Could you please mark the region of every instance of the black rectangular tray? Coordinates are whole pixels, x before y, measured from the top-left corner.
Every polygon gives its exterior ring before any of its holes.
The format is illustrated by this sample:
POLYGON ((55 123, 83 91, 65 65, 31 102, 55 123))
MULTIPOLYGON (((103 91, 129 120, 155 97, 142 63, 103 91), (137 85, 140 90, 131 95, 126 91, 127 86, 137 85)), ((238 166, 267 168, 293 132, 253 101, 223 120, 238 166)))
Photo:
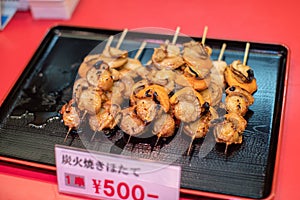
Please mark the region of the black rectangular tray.
MULTIPOLYGON (((61 144, 84 148, 80 138, 74 136, 65 143, 63 141, 67 130, 61 121, 58 112, 64 103, 71 99, 73 82, 76 77, 77 70, 84 57, 102 41, 115 34, 121 32, 117 30, 108 30, 80 27, 56 26, 49 31, 17 82, 0 108, 0 157, 8 158, 50 166, 55 166, 54 149, 55 144, 61 144)), ((188 189, 184 191, 198 191, 251 198, 267 198, 271 193, 274 175, 276 153, 280 131, 280 121, 282 112, 285 84, 284 86, 288 60, 288 51, 285 46, 277 44, 268 44, 251 42, 251 46, 247 64, 251 66, 254 70, 259 90, 254 94, 255 102, 250 108, 251 116, 248 120, 248 125, 241 145, 231 145, 226 155, 224 152, 225 145, 217 144, 207 156, 201 159, 197 155, 202 141, 196 141, 193 147, 193 154, 189 156, 182 155, 175 163, 182 166, 181 188, 188 189)), ((212 59, 217 59, 221 45, 225 42, 227 46, 223 59, 229 64, 234 60, 243 58, 246 42, 212 39, 207 38, 205 43, 213 49, 212 59)), ((125 49, 131 45, 138 47, 143 40, 163 43, 166 39, 170 39, 170 35, 160 35, 140 32, 136 33, 130 32, 121 48, 125 49)), ((144 64, 149 60, 153 51, 146 49, 140 59, 144 64)), ((178 43, 184 42, 185 38, 178 38, 178 43)), ((133 57, 136 52, 130 52, 128 56, 133 57)), ((174 149, 172 153, 176 154, 178 150, 174 149)), ((192 38, 199 41, 201 38, 192 38)), ((148 154, 144 152, 146 159, 148 154)))

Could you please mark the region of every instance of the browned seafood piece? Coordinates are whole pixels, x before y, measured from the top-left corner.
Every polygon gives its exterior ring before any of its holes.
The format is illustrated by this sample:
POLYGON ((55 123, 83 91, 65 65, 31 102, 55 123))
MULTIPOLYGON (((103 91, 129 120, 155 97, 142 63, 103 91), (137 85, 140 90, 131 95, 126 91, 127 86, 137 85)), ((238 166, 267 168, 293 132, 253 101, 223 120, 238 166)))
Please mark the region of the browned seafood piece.
POLYGON ((211 69, 211 75, 212 81, 219 85, 223 90, 225 87, 225 82, 224 73, 227 66, 227 63, 225 61, 221 61, 222 60, 218 61, 213 61, 213 67, 211 69))
POLYGON ((184 44, 183 57, 183 58, 187 65, 193 69, 195 71, 199 71, 200 73, 200 69, 204 68, 207 69, 211 69, 212 67, 212 62, 210 58, 210 50, 207 48, 201 43, 193 41, 184 44))
POLYGON ((225 119, 230 122, 233 123, 235 130, 239 132, 243 132, 246 128, 247 124, 247 122, 242 116, 237 113, 232 112, 230 113, 229 113, 225 115, 225 119))
POLYGON ((72 129, 77 129, 80 124, 80 118, 78 113, 74 104, 76 104, 75 103, 74 99, 71 99, 70 101, 61 108, 60 113, 62 114, 62 118, 65 126, 66 126, 69 128, 65 138, 64 141, 65 142, 69 134, 72 129))
POLYGON ((159 69, 165 69, 163 68, 172 69, 176 69, 183 65, 184 65, 184 61, 181 56, 180 53, 180 48, 174 44, 162 44, 159 48, 155 48, 152 57, 152 61, 155 67, 159 69))
POLYGON ((234 112, 244 116, 248 110, 248 107, 253 104, 254 100, 253 96, 250 94, 245 90, 237 86, 233 86, 226 89, 227 97, 226 95, 225 101, 226 109, 228 113, 234 112))
POLYGON ((155 144, 153 145, 155 146, 157 145, 161 137, 163 137, 164 138, 173 136, 175 132, 175 121, 173 117, 168 113, 164 113, 161 115, 155 120, 153 128, 152 133, 157 136, 157 139, 155 144))
POLYGON ((91 87, 87 88, 89 89, 83 90, 77 103, 78 107, 80 110, 90 114, 90 115, 94 115, 98 113, 99 112, 101 108, 102 98, 101 92, 98 91, 91 87))
POLYGON ((138 99, 136 96, 136 93, 137 95, 140 91, 149 86, 148 81, 145 79, 143 79, 135 83, 134 84, 132 87, 132 92, 130 96, 130 105, 135 105, 138 99))
POLYGON ((208 109, 200 118, 193 122, 191 122, 185 125, 183 129, 186 134, 191 137, 191 139, 188 150, 187 151, 187 155, 190 155, 191 150, 193 142, 196 138, 200 138, 205 137, 207 133, 209 130, 210 123, 212 116, 212 115, 208 109))
POLYGON ((107 92, 108 98, 112 103, 113 104, 121 105, 123 101, 124 97, 123 96, 123 91, 125 90, 125 86, 123 82, 119 80, 115 82, 114 83, 111 89, 111 92, 107 92))
POLYGON ((237 113, 232 112, 225 115, 225 121, 215 127, 214 132, 216 142, 221 143, 226 143, 226 145, 225 154, 227 151, 227 149, 230 144, 241 144, 242 142, 242 134, 244 130, 245 130, 247 125, 247 121, 240 115, 237 113))
POLYGON ((136 103, 136 113, 138 117, 146 123, 153 121, 156 116, 157 116, 159 108, 158 105, 153 99, 149 98, 145 98, 143 99, 138 99, 136 103))
POLYGON ((225 103, 227 112, 234 112, 239 114, 243 116, 247 113, 248 109, 248 102, 245 97, 241 96, 227 96, 225 100, 225 103))
POLYGON ((210 75, 210 69, 206 68, 197 68, 193 66, 189 66, 187 65, 184 70, 184 75, 188 77, 191 77, 199 79, 203 79, 210 75))
POLYGON ((227 43, 223 43, 223 44, 220 51, 218 59, 219 60, 213 61, 213 67, 211 69, 211 73, 212 81, 213 81, 217 84, 223 89, 224 89, 226 85, 224 77, 224 73, 227 66, 227 63, 224 61, 222 61, 222 58, 224 54, 227 45, 225 44, 227 43))
POLYGON ((136 71, 137 70, 141 67, 143 67, 144 69, 144 67, 140 61, 136 59, 134 59, 128 58, 128 60, 126 64, 125 64, 121 67, 120 67, 119 71, 121 74, 121 76, 130 76, 134 78, 138 75, 136 71))
POLYGON ((130 76, 125 76, 121 77, 120 81, 124 84, 125 88, 124 87, 123 96, 124 94, 123 98, 130 98, 130 97, 132 93, 133 87, 135 83, 132 77, 130 76))
POLYGON ((109 48, 105 48, 103 52, 102 51, 102 55, 105 57, 116 58, 127 58, 128 56, 128 52, 125 50, 121 50, 117 48, 111 47, 107 47, 109 48))
POLYGON ((234 144, 241 144, 242 142, 242 132, 240 132, 235 129, 235 125, 232 122, 226 121, 225 122, 216 126, 214 130, 214 135, 217 143, 225 143, 226 145, 225 154, 227 153, 227 149, 229 145, 234 144))
POLYGON ((118 69, 112 69, 112 68, 108 71, 110 71, 113 81, 116 81, 120 79, 121 75, 120 71, 116 70, 118 69))
POLYGON ((100 111, 100 112, 95 115, 91 115, 89 118, 89 125, 92 131, 93 129, 94 133, 91 139, 91 141, 93 141, 95 136, 98 131, 101 131, 105 129, 112 129, 120 122, 121 116, 121 112, 120 114, 121 109, 119 105, 115 104, 112 104, 111 101, 108 101, 104 103, 103 107, 100 111))
POLYGON ((158 70, 152 69, 149 73, 147 77, 150 83, 160 85, 164 87, 169 92, 173 91, 175 86, 176 73, 171 69, 166 69, 158 70))
POLYGON ((183 129, 185 133, 194 139, 196 138, 200 138, 204 137, 207 133, 209 129, 210 123, 212 116, 212 115, 209 110, 208 112, 201 116, 200 118, 193 122, 186 124, 183 129))
POLYGON ((122 66, 126 63, 127 63, 128 59, 128 53, 127 51, 118 49, 113 47, 109 47, 104 50, 100 56, 99 59, 102 60, 108 64, 110 68, 118 68, 122 66))
POLYGON ((206 90, 201 91, 200 93, 204 100, 210 104, 208 105, 214 106, 220 103, 222 99, 222 96, 223 92, 221 86, 220 86, 214 82, 211 82, 209 86, 206 90))
POLYGON ((251 94, 253 94, 257 89, 257 85, 256 80, 254 76, 254 72, 253 71, 249 66, 242 64, 240 60, 236 60, 228 67, 226 69, 224 73, 226 82, 230 86, 238 86, 249 92, 251 94))
POLYGON ((178 91, 170 98, 170 102, 173 108, 173 111, 176 118, 184 122, 190 122, 194 121, 200 117, 202 112, 203 112, 209 108, 209 104, 205 102, 202 96, 196 91, 190 87, 186 87, 178 91))
POLYGON ((168 113, 164 113, 161 115, 155 120, 154 125, 152 132, 155 136, 156 134, 158 138, 163 137, 169 137, 173 135, 175 130, 175 122, 173 117, 168 113))
POLYGON ((227 96, 242 96, 246 98, 248 102, 249 106, 253 104, 254 102, 254 98, 249 92, 238 86, 230 86, 232 87, 228 87, 225 92, 226 92, 227 96))
POLYGON ((77 79, 74 83, 73 88, 73 97, 75 101, 75 102, 79 102, 78 101, 83 90, 87 89, 89 86, 89 84, 85 78, 81 78, 77 79))
POLYGON ((109 66, 104 62, 102 61, 97 62, 100 64, 96 65, 95 65, 87 72, 86 77, 87 80, 90 85, 96 88, 98 88, 104 91, 105 91, 109 90, 112 86, 114 81, 111 73, 109 70, 109 66))
POLYGON ((91 54, 93 55, 88 55, 85 57, 78 70, 78 73, 80 77, 84 78, 86 77, 86 73, 89 71, 98 60, 100 56, 100 54, 91 54))
POLYGON ((168 112, 170 108, 170 104, 167 90, 163 87, 159 85, 148 85, 150 86, 146 86, 146 87, 135 94, 135 97, 139 99, 146 98, 150 98, 154 100, 155 101, 159 102, 159 103, 162 107, 164 111, 164 112, 168 112))
POLYGON ((210 84, 211 78, 212 77, 208 76, 207 77, 203 79, 199 79, 194 77, 189 76, 185 76, 185 78, 194 89, 198 91, 202 91, 208 88, 210 84))
POLYGON ((134 107, 130 107, 121 111, 122 115, 122 117, 120 123, 120 128, 126 133, 131 136, 137 136, 141 134, 142 134, 145 129, 145 125, 143 121, 137 116, 134 110, 134 107))

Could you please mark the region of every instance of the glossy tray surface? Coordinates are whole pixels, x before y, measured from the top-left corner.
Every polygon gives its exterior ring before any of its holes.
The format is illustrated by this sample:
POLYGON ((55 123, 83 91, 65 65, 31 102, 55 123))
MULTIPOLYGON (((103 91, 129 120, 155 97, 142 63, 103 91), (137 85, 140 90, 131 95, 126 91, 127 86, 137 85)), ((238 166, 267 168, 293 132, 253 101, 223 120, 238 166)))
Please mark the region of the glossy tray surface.
MULTIPOLYGON (((63 144, 81 148, 85 148, 80 139, 74 132, 65 144, 63 141, 67 130, 62 123, 58 112, 64 103, 71 99, 73 83, 76 77, 78 68, 84 57, 102 41, 121 31, 74 27, 56 26, 49 31, 16 84, 0 108, 0 156, 55 166, 54 149, 54 144, 63 144)), ((200 159, 197 155, 204 140, 194 141, 192 156, 180 155, 174 163, 182 166, 181 188, 253 198, 266 198, 270 193, 272 184, 279 130, 283 98, 283 94, 288 52, 284 46, 275 44, 252 43, 247 64, 253 68, 258 86, 258 91, 254 94, 255 100, 248 113, 248 124, 242 145, 231 145, 225 156, 224 151, 225 145, 216 144, 206 157, 200 159)), ((227 48, 224 55, 224 59, 228 64, 237 59, 242 60, 246 43, 241 41, 229 41, 213 39, 207 39, 205 43, 213 49, 212 59, 217 59, 222 43, 227 42, 227 48)), ((166 152, 162 151, 155 157, 148 151, 143 151, 144 145, 137 145, 130 147, 144 158, 155 159, 164 162, 179 152, 180 144, 184 143, 188 144, 189 140, 183 137, 178 139, 178 146, 171 148, 166 152)), ((121 48, 126 49, 133 46, 137 48, 142 40, 163 41, 171 36, 130 32, 121 48)), ((150 59, 153 50, 149 48, 143 52, 140 60, 144 64, 150 59)), ((100 141, 96 150, 102 151, 109 148, 113 151, 114 146, 105 140, 101 145, 100 141)), ((133 57, 136 52, 129 52, 129 57, 133 57)), ((185 41, 179 38, 178 43, 185 41)))

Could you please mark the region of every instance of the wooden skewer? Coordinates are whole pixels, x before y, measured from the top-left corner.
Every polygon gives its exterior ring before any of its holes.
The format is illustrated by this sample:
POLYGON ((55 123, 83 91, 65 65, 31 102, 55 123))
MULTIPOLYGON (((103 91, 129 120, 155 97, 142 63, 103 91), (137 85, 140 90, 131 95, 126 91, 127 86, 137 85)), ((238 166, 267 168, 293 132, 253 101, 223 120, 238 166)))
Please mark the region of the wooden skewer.
POLYGON ((249 41, 246 45, 244 56, 243 63, 243 65, 246 65, 249 52, 250 45, 249 41))
POLYGON ((224 153, 226 156, 227 152, 229 144, 227 142, 226 145, 224 152, 224 153))
POLYGON ((157 146, 158 143, 161 137, 161 135, 159 133, 157 136, 157 139, 155 143, 154 147, 157 146))
POLYGON ((176 29, 175 33, 173 37, 172 44, 175 45, 180 31, 180 27, 178 26, 176 29))
POLYGON ((203 46, 205 43, 206 38, 208 30, 208 27, 206 26, 205 25, 204 30, 201 43, 202 43, 203 46))
POLYGON ((189 156, 191 151, 192 145, 195 138, 196 134, 194 134, 191 139, 191 141, 189 145, 188 151, 187 152, 188 157, 189 156))
POLYGON ((98 130, 94 131, 93 136, 92 134, 91 143, 93 141, 96 135, 97 131, 98 130))
POLYGON ((128 29, 124 29, 124 30, 121 35, 119 40, 116 46, 117 49, 119 49, 128 31, 128 29))
POLYGON ((72 129, 70 126, 65 137, 64 142, 65 143, 68 137, 68 136, 72 129))
POLYGON ((108 49, 110 47, 113 40, 113 36, 110 36, 107 41, 106 46, 105 44, 105 49, 108 49))
POLYGON ((221 61, 225 51, 227 45, 225 44, 227 43, 223 43, 220 53, 218 59, 218 61, 221 61))
POLYGON ((127 141, 125 146, 127 146, 129 143, 132 136, 130 134, 129 137, 127 141))
POLYGON ((88 111, 86 109, 83 114, 81 119, 80 120, 80 121, 84 120, 88 111))
POLYGON ((134 58, 134 59, 138 59, 144 49, 147 44, 147 42, 145 41, 143 41, 140 47, 139 48, 139 49, 134 58))

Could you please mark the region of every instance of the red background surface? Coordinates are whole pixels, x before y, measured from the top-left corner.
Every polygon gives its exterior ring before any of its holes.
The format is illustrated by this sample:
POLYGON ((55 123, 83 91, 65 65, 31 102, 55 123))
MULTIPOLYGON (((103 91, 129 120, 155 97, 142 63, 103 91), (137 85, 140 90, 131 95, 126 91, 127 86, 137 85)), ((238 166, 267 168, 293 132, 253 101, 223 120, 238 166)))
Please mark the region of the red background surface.
MULTIPOLYGON (((115 0, 81 0, 78 5, 70 20, 34 20, 29 11, 23 12, 18 12, 0 35, 0 104, 2 102, 20 75, 49 29, 58 24, 116 29, 148 27, 161 27, 173 29, 180 25, 181 32, 188 35, 201 37, 205 24, 209 27, 207 38, 239 40, 269 43, 278 43, 287 45, 290 50, 290 71, 288 79, 288 88, 283 123, 282 145, 280 151, 278 178, 276 186, 276 200, 283 199, 300 199, 299 187, 300 169, 299 155, 300 149, 300 134, 298 134, 298 116, 300 96, 298 92, 300 88, 300 51, 299 38, 300 34, 299 7, 296 0, 290 0, 281 1, 275 0, 271 1, 251 0, 247 1, 233 0, 224 1, 220 0, 215 1, 177 0, 167 0, 163 1, 153 0, 140 1, 136 0, 119 1, 115 0)), ((26 196, 30 199, 81 199, 66 195, 58 194, 56 176, 42 173, 36 171, 19 169, 10 166, 0 165, 0 199, 22 199, 26 196)))

